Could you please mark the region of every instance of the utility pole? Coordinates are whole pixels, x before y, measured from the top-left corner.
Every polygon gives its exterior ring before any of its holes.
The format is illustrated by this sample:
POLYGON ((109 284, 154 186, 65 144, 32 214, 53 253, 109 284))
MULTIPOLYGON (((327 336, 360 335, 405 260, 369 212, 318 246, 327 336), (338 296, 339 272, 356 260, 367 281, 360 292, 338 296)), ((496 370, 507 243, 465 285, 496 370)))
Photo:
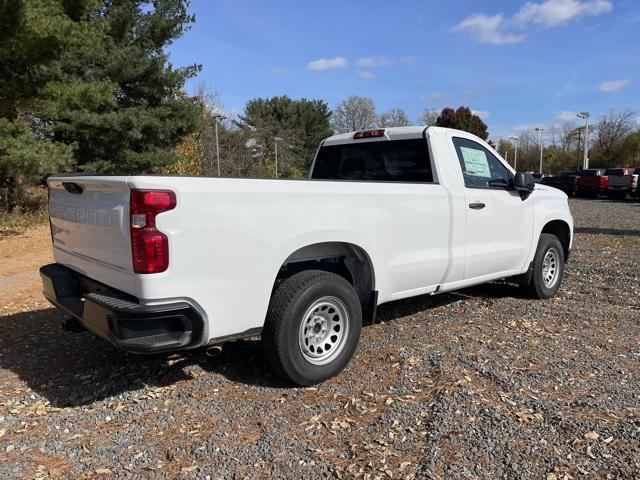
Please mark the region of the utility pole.
POLYGON ((579 128, 578 128, 576 133, 577 133, 578 140, 577 157, 577 170, 580 170, 580 154, 581 136, 581 132, 579 128))
POLYGON ((220 178, 221 175, 220 162, 219 148, 218 125, 218 121, 227 118, 224 116, 219 114, 215 114, 214 116, 215 128, 215 137, 216 147, 217 169, 217 174, 220 178))
POLYGON ((513 136, 509 137, 511 140, 515 140, 515 144, 514 161, 514 170, 517 170, 517 155, 518 151, 519 137, 517 136, 513 136))
POLYGON ((589 112, 582 112, 578 114, 577 113, 577 117, 585 119, 585 131, 584 146, 583 169, 585 170, 589 168, 588 149, 588 121, 590 114, 589 112))
POLYGON ((542 174, 543 166, 543 134, 544 128, 540 127, 541 128, 535 128, 535 132, 539 132, 540 153, 539 172, 541 174, 542 174))
POLYGON ((275 151, 275 177, 278 178, 278 141, 279 141, 283 140, 279 137, 274 137, 275 151))

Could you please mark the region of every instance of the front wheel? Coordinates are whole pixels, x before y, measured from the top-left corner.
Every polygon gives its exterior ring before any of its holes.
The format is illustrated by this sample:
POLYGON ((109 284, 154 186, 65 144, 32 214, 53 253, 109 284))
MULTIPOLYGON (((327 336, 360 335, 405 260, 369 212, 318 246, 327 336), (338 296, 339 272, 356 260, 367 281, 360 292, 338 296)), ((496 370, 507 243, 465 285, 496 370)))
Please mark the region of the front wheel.
POLYGON ((362 324, 362 314, 360 302, 354 289, 346 280, 337 274, 318 270, 309 270, 298 273, 283 281, 273 294, 262 335, 263 352, 268 362, 277 374, 296 384, 305 386, 316 384, 336 375, 346 367, 357 348, 362 324))
POLYGON ((543 233, 540 237, 532 267, 533 270, 530 282, 523 286, 526 290, 533 298, 542 299, 548 299, 555 295, 559 288, 563 277, 565 259, 563 247, 559 240, 555 235, 543 233))

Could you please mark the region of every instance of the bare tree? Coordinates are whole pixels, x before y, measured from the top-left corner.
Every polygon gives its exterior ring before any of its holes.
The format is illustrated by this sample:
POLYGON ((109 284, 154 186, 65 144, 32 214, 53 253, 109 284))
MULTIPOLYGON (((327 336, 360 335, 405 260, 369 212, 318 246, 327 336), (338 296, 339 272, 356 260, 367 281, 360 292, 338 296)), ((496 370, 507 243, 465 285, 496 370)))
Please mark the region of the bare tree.
POLYGON ((572 163, 572 158, 573 144, 577 143, 576 150, 580 149, 580 138, 583 133, 584 128, 577 127, 575 121, 564 121, 559 125, 553 126, 550 130, 550 148, 559 163, 570 168, 572 163))
POLYGON ((426 108, 419 116, 418 121, 420 125, 431 126, 436 125, 437 119, 440 114, 440 110, 426 108))
POLYGON ((601 115, 600 121, 595 128, 595 142, 605 162, 608 166, 614 162, 614 150, 618 143, 632 131, 633 127, 633 112, 626 110, 621 111, 609 110, 601 115))
POLYGON ((376 110, 374 101, 368 97, 350 96, 341 102, 335 109, 332 116, 332 126, 337 133, 341 133, 372 128, 376 125, 378 119, 375 110, 376 110))
POLYGON ((402 127, 410 125, 408 117, 404 109, 400 108, 393 108, 385 112, 380 115, 378 123, 380 127, 402 127))

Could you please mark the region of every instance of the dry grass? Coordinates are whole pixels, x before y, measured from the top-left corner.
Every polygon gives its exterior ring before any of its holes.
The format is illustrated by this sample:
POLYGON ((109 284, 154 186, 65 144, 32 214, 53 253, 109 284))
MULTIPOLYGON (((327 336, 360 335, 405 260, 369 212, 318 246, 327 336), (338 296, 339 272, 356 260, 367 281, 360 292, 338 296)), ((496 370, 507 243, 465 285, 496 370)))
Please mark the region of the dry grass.
POLYGON ((27 188, 25 194, 20 206, 15 207, 11 212, 7 212, 0 209, 0 238, 6 237, 22 233, 32 228, 46 224, 48 220, 46 204, 47 204, 47 190, 45 186, 27 188))

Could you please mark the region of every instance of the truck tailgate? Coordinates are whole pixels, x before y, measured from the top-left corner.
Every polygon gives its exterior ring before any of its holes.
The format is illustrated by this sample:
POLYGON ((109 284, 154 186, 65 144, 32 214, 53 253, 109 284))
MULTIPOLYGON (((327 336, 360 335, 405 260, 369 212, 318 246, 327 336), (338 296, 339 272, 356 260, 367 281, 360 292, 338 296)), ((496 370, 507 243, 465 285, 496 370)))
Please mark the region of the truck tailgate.
POLYGON ((88 261, 97 262, 106 267, 121 270, 132 271, 131 244, 129 229, 129 214, 130 191, 127 181, 128 176, 87 176, 61 177, 48 178, 49 194, 49 209, 52 237, 54 248, 65 252, 65 264, 82 272, 88 261))

